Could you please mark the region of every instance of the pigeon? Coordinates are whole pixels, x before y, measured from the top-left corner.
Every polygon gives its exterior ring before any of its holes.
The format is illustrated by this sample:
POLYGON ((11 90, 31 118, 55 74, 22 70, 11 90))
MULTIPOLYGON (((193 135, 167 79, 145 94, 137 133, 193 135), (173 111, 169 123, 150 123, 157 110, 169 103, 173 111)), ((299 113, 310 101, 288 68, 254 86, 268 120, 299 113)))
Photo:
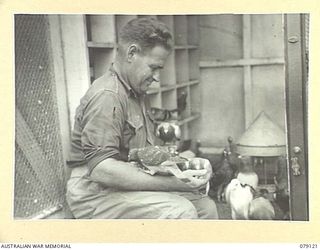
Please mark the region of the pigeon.
POLYGON ((157 146, 147 146, 149 147, 137 148, 132 149, 129 151, 128 160, 131 161, 135 161, 148 165, 159 165, 164 162, 168 160, 171 156, 167 150, 168 149, 157 146))
POLYGON ((277 166, 277 174, 274 178, 274 182, 276 187, 276 190, 274 194, 275 201, 276 203, 283 212, 284 214, 283 219, 285 220, 289 220, 290 218, 289 198, 288 177, 288 173, 286 159, 285 157, 279 157, 278 163, 277 166))
POLYGON ((251 201, 249 205, 248 218, 251 220, 273 220, 275 217, 275 212, 274 208, 269 200, 261 196, 256 198, 255 198, 251 201))
POLYGON ((160 138, 164 143, 165 144, 171 144, 175 142, 176 140, 180 140, 181 136, 181 130, 179 126, 173 122, 161 122, 157 127, 156 132, 156 136, 160 138))
POLYGON ((183 91, 181 92, 180 93, 177 98, 177 107, 178 115, 179 115, 186 109, 187 105, 187 92, 183 91))
POLYGON ((231 215, 233 220, 238 220, 240 219, 245 220, 249 219, 249 208, 251 201, 252 201, 254 196, 252 188, 248 185, 246 184, 242 184, 237 178, 231 180, 226 189, 226 199, 231 208, 231 215))
POLYGON ((151 112, 153 116, 155 121, 166 121, 171 119, 172 115, 170 111, 166 109, 154 108, 155 107, 151 108, 151 112))
POLYGON ((251 157, 249 156, 241 156, 240 159, 241 159, 241 163, 239 168, 239 172, 237 176, 237 179, 239 179, 241 183, 244 183, 249 185, 254 189, 256 190, 258 186, 258 182, 259 182, 258 176, 253 169, 253 165, 251 161, 251 157))
POLYGON ((235 145, 233 142, 233 138, 229 136, 228 139, 228 144, 224 150, 223 153, 221 161, 217 162, 218 163, 213 164, 213 172, 214 170, 213 176, 211 180, 211 185, 216 192, 216 195, 219 202, 224 202, 225 200, 225 189, 232 179, 235 178, 239 167, 237 166, 240 164, 240 160, 238 157, 238 153, 237 155, 235 145))
POLYGON ((224 201, 225 197, 224 196, 225 189, 226 187, 234 177, 234 170, 231 166, 228 160, 227 156, 228 154, 226 150, 224 150, 223 156, 223 160, 215 170, 211 181, 213 185, 213 187, 217 187, 217 198, 219 202, 220 202, 224 201))
POLYGON ((160 122, 165 121, 167 122, 174 119, 177 119, 186 108, 187 104, 186 97, 187 99, 187 93, 184 91, 182 91, 177 98, 177 108, 175 109, 165 109, 153 107, 150 110, 154 118, 154 120, 160 122))

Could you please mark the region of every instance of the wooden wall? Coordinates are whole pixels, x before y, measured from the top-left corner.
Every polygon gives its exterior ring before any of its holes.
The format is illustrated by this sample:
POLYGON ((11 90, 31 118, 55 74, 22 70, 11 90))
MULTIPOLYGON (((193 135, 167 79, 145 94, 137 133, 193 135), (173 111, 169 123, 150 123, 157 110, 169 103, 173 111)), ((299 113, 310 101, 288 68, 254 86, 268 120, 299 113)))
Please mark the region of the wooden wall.
POLYGON ((241 135, 259 113, 263 110, 269 114, 273 120, 284 128, 285 124, 284 75, 284 59, 282 15, 229 15, 200 15, 200 56, 201 88, 202 92, 201 103, 202 113, 197 138, 201 140, 203 146, 224 146, 227 142, 227 137, 231 135, 236 139, 241 135))
MULTIPOLYGON (((231 136, 237 139, 257 115, 264 109, 278 124, 285 128, 284 81, 284 68, 282 15, 238 15, 226 14, 224 15, 200 15, 198 32, 199 40, 200 74, 200 84, 192 87, 194 93, 200 93, 200 99, 198 95, 190 96, 192 100, 194 109, 201 111, 201 118, 190 123, 190 138, 195 139, 200 139, 203 146, 223 146, 227 143, 226 138, 231 136)), ((74 111, 79 102, 80 98, 89 85, 88 59, 84 35, 87 29, 83 25, 83 16, 79 15, 70 16, 64 15, 60 17, 63 49, 65 63, 69 110, 70 128, 73 124, 74 111), (77 49, 71 49, 75 44, 67 42, 74 40, 74 32, 78 33, 77 49), (69 29, 64 29, 70 24, 77 28, 70 34, 69 29), (81 70, 74 70, 75 61, 80 62, 81 70)), ((196 57, 191 56, 191 60, 196 57)))

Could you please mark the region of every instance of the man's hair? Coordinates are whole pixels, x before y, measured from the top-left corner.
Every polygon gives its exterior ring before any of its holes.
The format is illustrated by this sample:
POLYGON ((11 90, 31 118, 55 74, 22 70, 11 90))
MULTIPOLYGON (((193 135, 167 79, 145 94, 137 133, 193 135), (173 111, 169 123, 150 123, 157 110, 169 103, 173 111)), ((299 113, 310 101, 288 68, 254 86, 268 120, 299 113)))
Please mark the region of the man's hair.
POLYGON ((143 51, 154 48, 156 46, 162 46, 166 49, 170 51, 173 45, 172 36, 167 26, 163 23, 154 18, 137 18, 128 22, 121 30, 119 36, 119 43, 122 45, 130 43, 135 43, 139 45, 143 51))

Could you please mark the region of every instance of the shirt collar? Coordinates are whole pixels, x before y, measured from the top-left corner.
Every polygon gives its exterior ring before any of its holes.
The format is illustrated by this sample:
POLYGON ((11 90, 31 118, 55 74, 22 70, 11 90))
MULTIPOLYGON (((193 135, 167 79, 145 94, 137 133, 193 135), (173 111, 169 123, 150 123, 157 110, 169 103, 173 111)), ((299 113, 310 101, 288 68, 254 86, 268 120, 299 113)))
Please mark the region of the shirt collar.
POLYGON ((125 88, 128 92, 136 98, 137 98, 137 96, 133 89, 132 88, 123 78, 120 73, 116 68, 114 64, 115 63, 112 63, 109 70, 111 71, 111 74, 114 74, 120 82, 125 88))

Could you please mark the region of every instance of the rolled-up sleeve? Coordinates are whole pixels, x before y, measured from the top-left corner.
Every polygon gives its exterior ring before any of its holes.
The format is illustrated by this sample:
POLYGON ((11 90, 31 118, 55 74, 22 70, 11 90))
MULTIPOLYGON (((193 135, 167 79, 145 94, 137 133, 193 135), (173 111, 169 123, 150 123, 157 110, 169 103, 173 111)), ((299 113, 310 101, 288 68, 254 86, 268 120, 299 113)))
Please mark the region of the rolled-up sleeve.
POLYGON ((82 128, 81 143, 84 155, 89 167, 89 172, 91 172, 97 164, 106 159, 112 157, 117 158, 120 153, 119 149, 120 145, 121 136, 125 120, 124 115, 123 107, 118 96, 112 91, 103 90, 97 93, 89 102, 83 112, 81 124, 82 128))

